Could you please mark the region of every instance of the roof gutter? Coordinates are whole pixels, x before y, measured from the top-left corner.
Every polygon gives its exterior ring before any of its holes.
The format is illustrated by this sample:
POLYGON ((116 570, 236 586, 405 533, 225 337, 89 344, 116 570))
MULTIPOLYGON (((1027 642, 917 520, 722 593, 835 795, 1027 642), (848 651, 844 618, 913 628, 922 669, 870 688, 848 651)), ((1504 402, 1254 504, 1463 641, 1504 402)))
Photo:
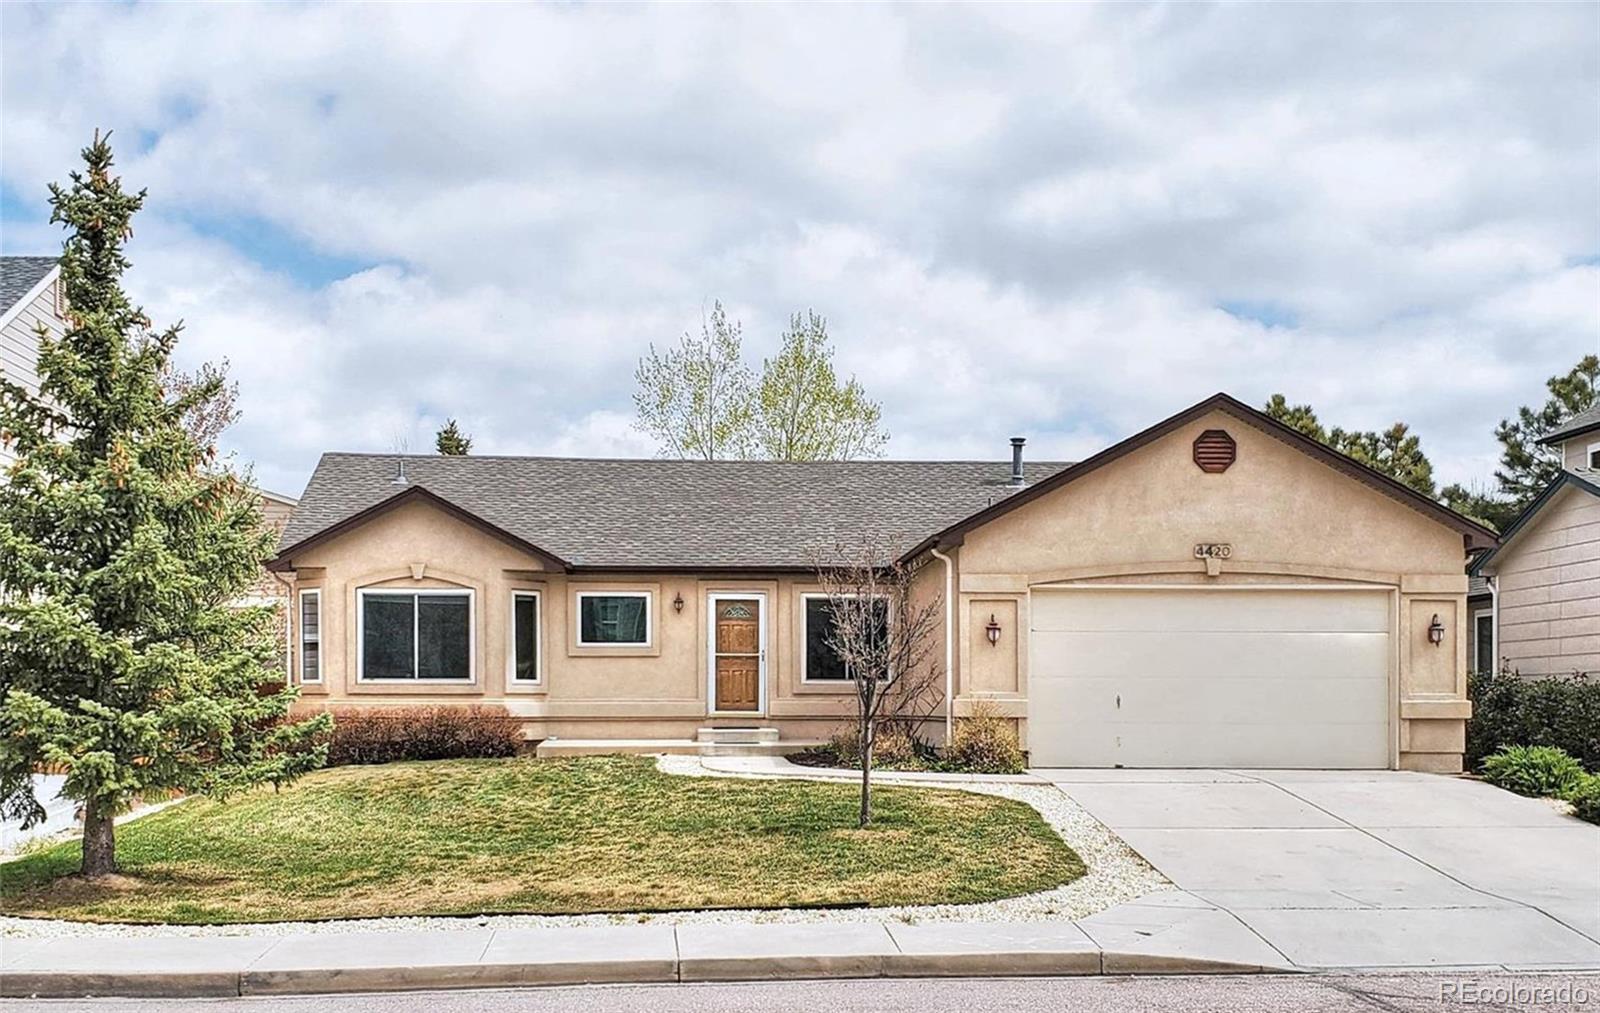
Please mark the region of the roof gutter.
POLYGON ((945 748, 950 749, 953 736, 953 658, 954 650, 953 639, 954 617, 954 561, 935 546, 931 546, 930 553, 944 564, 945 574, 945 619, 944 624, 945 658, 945 748))
POLYGON ((1535 444, 1545 446, 1554 446, 1575 438, 1592 433, 1600 429, 1600 420, 1592 423, 1580 426, 1567 431, 1558 431, 1547 434, 1535 440, 1535 444))
POLYGON ((1498 675, 1501 668, 1499 649, 1500 645, 1500 610, 1498 576, 1493 575, 1486 577, 1491 594, 1491 629, 1490 633, 1491 651, 1492 675, 1498 675))
POLYGON ((284 655, 284 678, 285 686, 291 685, 294 674, 292 666, 293 660, 293 639, 295 623, 299 620, 295 610, 294 579, 285 578, 282 571, 269 569, 274 579, 284 587, 287 593, 284 606, 285 612, 284 655))

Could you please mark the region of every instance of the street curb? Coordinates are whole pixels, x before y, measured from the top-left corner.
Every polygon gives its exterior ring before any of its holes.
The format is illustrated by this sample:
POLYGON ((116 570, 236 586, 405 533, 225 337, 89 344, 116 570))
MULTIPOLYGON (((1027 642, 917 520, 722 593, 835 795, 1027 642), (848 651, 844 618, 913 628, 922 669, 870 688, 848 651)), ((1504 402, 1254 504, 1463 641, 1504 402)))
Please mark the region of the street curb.
POLYGON ((1142 953, 1089 950, 1078 952, 1030 951, 947 954, 844 954, 566 962, 336 968, 302 968, 193 972, 65 972, 9 970, 0 975, 0 997, 53 999, 101 996, 139 998, 208 998, 259 995, 298 995, 604 984, 667 984, 696 982, 941 977, 978 977, 1294 973, 1292 968, 1272 968, 1215 960, 1142 953))
POLYGON ((79 998, 105 996, 136 998, 215 998, 240 996, 240 976, 237 972, 64 972, 6 970, 0 973, 0 998, 79 998))
POLYGON ((675 960, 646 960, 555 963, 529 963, 346 968, 332 969, 308 968, 264 971, 248 970, 239 975, 237 995, 282 995, 356 992, 405 991, 597 984, 671 983, 678 980, 675 960))

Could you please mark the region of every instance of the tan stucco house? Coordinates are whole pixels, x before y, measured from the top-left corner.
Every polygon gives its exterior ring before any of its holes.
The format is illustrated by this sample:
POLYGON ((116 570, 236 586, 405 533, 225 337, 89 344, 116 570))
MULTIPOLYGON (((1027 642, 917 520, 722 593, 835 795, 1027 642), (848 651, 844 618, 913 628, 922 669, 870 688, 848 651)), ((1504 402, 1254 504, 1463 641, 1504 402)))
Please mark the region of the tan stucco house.
POLYGON ((789 742, 824 737, 851 712, 850 686, 827 647, 828 612, 810 567, 814 545, 869 535, 890 540, 906 559, 920 561, 923 593, 943 596, 951 714, 959 716, 984 699, 1015 719, 1034 766, 1196 766, 1460 769, 1465 717, 1467 555, 1495 544, 1490 531, 1220 393, 1078 464, 1022 463, 1019 439, 1011 462, 727 462, 325 454, 299 501, 273 565, 295 588, 295 673, 306 707, 469 703, 500 707, 523 719, 528 738, 551 743, 692 743, 703 729, 736 729, 789 742))
POLYGON ((1474 599, 1477 653, 1495 669, 1529 677, 1600 672, 1600 404, 1579 413, 1541 439, 1541 443, 1560 450, 1563 472, 1505 529, 1499 547, 1477 559, 1471 569, 1474 584, 1481 583, 1488 594, 1474 599))

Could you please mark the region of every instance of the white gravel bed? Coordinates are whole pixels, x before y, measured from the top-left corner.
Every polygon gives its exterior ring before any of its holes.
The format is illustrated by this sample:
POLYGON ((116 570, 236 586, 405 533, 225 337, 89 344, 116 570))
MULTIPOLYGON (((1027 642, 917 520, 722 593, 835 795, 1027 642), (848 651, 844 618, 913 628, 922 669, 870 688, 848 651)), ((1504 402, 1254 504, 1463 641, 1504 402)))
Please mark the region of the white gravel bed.
MULTIPOLYGON (((0 938, 269 936, 644 924, 1008 922, 1078 919, 1172 884, 1058 788, 1047 783, 920 783, 915 775, 900 774, 875 778, 882 783, 910 784, 995 795, 1021 801, 1035 808, 1085 862, 1088 872, 1076 881, 1056 889, 990 902, 972 904, 832 909, 767 910, 761 909, 560 916, 532 915, 490 915, 475 917, 410 917, 202 926, 101 924, 0 916, 0 938)), ((657 762, 663 772, 685 776, 738 777, 807 777, 802 766, 793 773, 740 773, 708 769, 696 756, 661 756, 657 762)))

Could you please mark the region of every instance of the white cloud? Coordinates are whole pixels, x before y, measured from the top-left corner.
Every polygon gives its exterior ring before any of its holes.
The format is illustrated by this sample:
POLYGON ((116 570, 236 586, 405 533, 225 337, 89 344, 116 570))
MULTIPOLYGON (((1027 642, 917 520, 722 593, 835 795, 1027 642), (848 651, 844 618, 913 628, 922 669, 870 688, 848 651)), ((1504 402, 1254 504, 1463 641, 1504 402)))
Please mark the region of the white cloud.
MULTIPOLYGON (((642 454, 652 447, 628 425, 632 366, 646 346, 694 328, 713 297, 742 319, 753 354, 772 348, 789 312, 811 306, 829 317, 842 364, 884 402, 895 456, 1006 456, 1006 436, 1027 433, 1035 456, 1080 457, 1220 388, 1255 402, 1279 389, 1348 427, 1412 421, 1446 481, 1485 477, 1495 458, 1492 424, 1600 341, 1600 268, 1572 264, 1600 253, 1600 11, 1591 6, 1350 8, 1238 6, 924 8, 60 5, 0 5, 3 179, 10 195, 39 199, 44 181, 63 178, 94 126, 116 127, 125 179, 152 192, 133 250, 137 294, 158 319, 187 319, 186 360, 229 356, 243 388, 245 419, 230 438, 268 485, 295 491, 322 449, 384 449, 398 436, 423 449, 445 417, 457 417, 482 452, 642 454), (1271 328, 1218 309, 1241 302, 1279 307, 1291 323, 1271 328), (265 238, 230 245, 217 237, 243 221, 265 238), (298 252, 325 258, 309 281, 298 252)), ((49 234, 28 218, 4 223, 5 252, 38 252, 49 234)))

